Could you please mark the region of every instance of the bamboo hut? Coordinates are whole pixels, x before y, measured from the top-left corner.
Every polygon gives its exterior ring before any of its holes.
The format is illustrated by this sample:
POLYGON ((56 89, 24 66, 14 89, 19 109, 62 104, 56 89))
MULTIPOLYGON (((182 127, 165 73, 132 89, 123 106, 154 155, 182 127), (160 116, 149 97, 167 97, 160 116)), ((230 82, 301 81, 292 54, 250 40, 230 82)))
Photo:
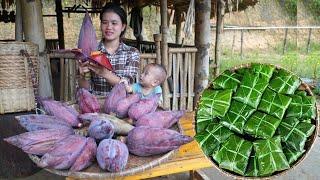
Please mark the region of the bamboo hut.
MULTIPOLYGON (((163 84, 164 96, 164 102, 163 107, 171 109, 187 109, 192 110, 194 102, 198 99, 200 93, 208 85, 209 69, 210 27, 210 19, 217 16, 217 37, 221 31, 223 14, 232 11, 240 11, 256 4, 258 0, 244 0, 240 1, 232 0, 225 0, 213 1, 209 0, 203 1, 194 0, 190 1, 178 0, 160 0, 156 1, 144 0, 132 1, 125 0, 121 1, 115 1, 131 10, 134 8, 141 8, 152 5, 160 7, 161 19, 161 35, 155 35, 155 41, 153 44, 156 48, 156 54, 142 54, 142 60, 147 59, 145 62, 153 61, 163 64, 169 72, 170 82, 163 84), (195 24, 195 34, 194 47, 197 49, 170 49, 167 42, 168 30, 168 9, 175 10, 176 26, 176 45, 181 44, 182 18, 182 14, 190 14, 194 14, 195 24)), ((41 4, 41 0, 32 1, 20 0, 22 1, 2 0, 1 3, 4 9, 16 2, 16 40, 21 42, 23 33, 26 41, 30 41, 39 45, 40 63, 40 81, 39 85, 40 95, 48 97, 53 96, 49 57, 53 57, 45 53, 45 44, 46 40, 44 34, 41 4), (35 9, 32 11, 27 9, 35 9)), ((62 7, 62 0, 55 0, 59 47, 64 49, 63 13, 84 13, 75 4, 72 8, 62 7)), ((60 100, 71 100, 74 95, 72 87, 76 84, 71 84, 72 80, 65 82, 60 82, 60 100)), ((108 0, 89 1, 84 1, 92 5, 88 12, 94 13, 98 13, 101 8, 108 0)), ((212 66, 215 75, 219 74, 219 38, 217 38, 216 46, 216 55, 212 66)), ((63 66, 68 61, 60 60, 61 69, 67 72, 61 78, 69 77, 68 73, 76 72, 71 67, 63 66)), ((192 27, 192 19, 188 24, 192 27)))

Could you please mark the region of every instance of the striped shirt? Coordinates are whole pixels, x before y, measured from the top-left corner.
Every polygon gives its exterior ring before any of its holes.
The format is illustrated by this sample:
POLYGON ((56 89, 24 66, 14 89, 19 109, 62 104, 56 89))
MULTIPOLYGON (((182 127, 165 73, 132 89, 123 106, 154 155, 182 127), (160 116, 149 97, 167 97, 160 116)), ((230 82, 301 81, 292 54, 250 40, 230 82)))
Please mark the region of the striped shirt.
MULTIPOLYGON (((129 83, 133 83, 136 78, 139 69, 140 57, 139 51, 135 48, 127 45, 122 42, 120 42, 119 46, 115 53, 113 54, 108 53, 102 41, 99 44, 97 49, 102 52, 105 53, 109 60, 113 68, 113 73, 120 77, 121 78, 126 78, 131 81, 129 83)), ((103 78, 93 73, 92 75, 91 82, 91 86, 93 94, 105 96, 112 88, 112 86, 103 78)))

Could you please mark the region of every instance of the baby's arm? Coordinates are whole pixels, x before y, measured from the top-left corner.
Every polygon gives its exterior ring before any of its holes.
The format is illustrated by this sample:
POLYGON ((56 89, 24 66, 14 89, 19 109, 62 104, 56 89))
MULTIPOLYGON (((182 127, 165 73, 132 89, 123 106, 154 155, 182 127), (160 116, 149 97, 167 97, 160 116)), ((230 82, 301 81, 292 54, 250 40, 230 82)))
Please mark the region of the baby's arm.
POLYGON ((129 83, 128 79, 124 78, 121 78, 120 82, 118 83, 124 83, 126 90, 128 93, 132 93, 133 91, 132 85, 130 84, 129 83))

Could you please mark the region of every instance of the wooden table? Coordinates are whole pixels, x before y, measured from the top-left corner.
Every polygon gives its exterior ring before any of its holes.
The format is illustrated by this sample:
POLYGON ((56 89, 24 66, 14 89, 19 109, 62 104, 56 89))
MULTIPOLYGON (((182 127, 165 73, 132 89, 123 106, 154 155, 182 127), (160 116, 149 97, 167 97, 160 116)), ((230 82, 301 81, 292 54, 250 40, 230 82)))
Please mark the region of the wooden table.
MULTIPOLYGON (((196 141, 195 140, 191 142, 180 147, 177 153, 173 156, 165 163, 151 169, 130 176, 120 177, 117 179, 128 179, 128 180, 149 178, 166 175, 183 172, 190 171, 203 168, 211 167, 213 166, 209 160, 205 157, 196 141)), ((186 113, 186 115, 180 119, 180 123, 182 127, 184 134, 188 135, 193 137, 195 135, 194 126, 194 113, 186 113)), ((67 176, 66 180, 74 180, 76 179, 67 176)))

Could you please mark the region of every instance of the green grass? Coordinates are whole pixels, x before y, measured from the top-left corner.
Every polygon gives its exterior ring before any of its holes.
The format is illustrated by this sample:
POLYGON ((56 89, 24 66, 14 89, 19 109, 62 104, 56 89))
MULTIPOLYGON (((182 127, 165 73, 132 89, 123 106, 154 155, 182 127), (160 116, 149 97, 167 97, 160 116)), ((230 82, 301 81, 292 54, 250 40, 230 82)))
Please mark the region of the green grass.
MULTIPOLYGON (((296 74, 300 77, 307 78, 320 79, 320 51, 316 51, 314 50, 307 54, 303 52, 301 53, 295 46, 290 44, 288 50, 285 54, 276 49, 267 51, 254 51, 244 52, 243 58, 240 57, 239 53, 233 55, 229 49, 224 49, 221 56, 220 73, 227 69, 244 64, 255 62, 261 63, 265 63, 277 65, 292 72, 296 74)), ((316 49, 320 46, 319 44, 313 44, 312 48, 316 49)))

